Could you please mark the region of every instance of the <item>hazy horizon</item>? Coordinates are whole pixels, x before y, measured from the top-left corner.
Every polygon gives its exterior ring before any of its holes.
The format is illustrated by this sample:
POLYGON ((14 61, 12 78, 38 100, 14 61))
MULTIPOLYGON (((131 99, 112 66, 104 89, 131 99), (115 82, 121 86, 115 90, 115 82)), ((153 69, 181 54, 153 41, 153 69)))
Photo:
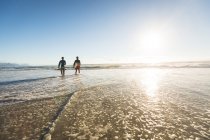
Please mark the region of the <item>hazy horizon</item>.
MULTIPOLYGON (((125 68, 131 68, 150 67, 172 67, 176 68, 181 67, 190 68, 194 67, 201 68, 210 68, 210 60, 206 60, 202 61, 176 61, 160 62, 150 63, 146 62, 132 63, 83 63, 82 67, 85 68, 90 66, 90 68, 93 67, 102 67, 102 68, 107 66, 108 67, 113 68, 116 66, 122 67, 125 68)), ((4 66, 3 67, 38 67, 57 67, 57 63, 49 65, 42 65, 40 64, 34 65, 23 63, 16 63, 4 62, 0 62, 0 67, 4 66)), ((73 64, 69 63, 67 63, 66 67, 72 67, 73 64)))
POLYGON ((28 0, 30 1, 0 0, 0 13, 1 17, 0 22, 0 57, 0 62, 34 65, 56 65, 63 55, 68 64, 73 63, 76 56, 79 56, 82 63, 87 64, 126 63, 147 63, 189 61, 210 61, 210 43, 209 39, 210 33, 210 8, 209 10, 210 1, 202 0, 193 0, 189 1, 179 0, 175 1, 155 0, 144 1, 140 0, 114 0, 116 1, 106 0, 97 1, 95 0, 77 1, 69 0, 36 1, 28 0))

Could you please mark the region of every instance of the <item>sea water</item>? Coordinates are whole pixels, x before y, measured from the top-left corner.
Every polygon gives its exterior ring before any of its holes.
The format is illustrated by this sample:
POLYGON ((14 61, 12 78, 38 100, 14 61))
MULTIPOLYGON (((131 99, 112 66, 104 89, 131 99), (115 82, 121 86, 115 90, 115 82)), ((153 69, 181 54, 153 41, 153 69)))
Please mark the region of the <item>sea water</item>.
MULTIPOLYGON (((85 69, 81 70, 81 74, 75 75, 73 70, 68 69, 64 77, 60 76, 60 72, 50 68, 14 69, 2 69, 0 75, 0 106, 24 102, 30 100, 39 99, 64 95, 75 93, 70 101, 70 104, 67 110, 63 115, 70 116, 76 112, 71 112, 79 101, 82 106, 76 113, 80 119, 75 119, 73 124, 69 124, 68 129, 64 126, 58 126, 64 130, 67 134, 59 133, 55 133, 54 137, 73 138, 78 139, 84 137, 84 138, 125 139, 176 139, 210 139, 210 68, 190 67, 169 68, 167 67, 125 68, 121 68, 85 69), (100 129, 100 133, 96 132, 100 129)), ((64 117, 60 121, 70 122, 73 117, 64 117)))

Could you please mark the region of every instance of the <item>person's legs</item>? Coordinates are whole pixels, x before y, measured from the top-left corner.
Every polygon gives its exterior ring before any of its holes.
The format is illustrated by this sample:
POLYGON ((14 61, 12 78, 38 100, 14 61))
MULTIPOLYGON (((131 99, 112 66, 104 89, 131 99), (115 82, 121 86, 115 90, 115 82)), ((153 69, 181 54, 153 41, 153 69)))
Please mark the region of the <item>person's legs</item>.
POLYGON ((78 65, 75 69, 75 74, 77 74, 77 70, 79 74, 80 72, 80 67, 78 65))
POLYGON ((63 77, 65 74, 65 68, 63 68, 63 73, 62 71, 63 75, 62 73, 63 77))
POLYGON ((64 76, 65 74, 65 68, 61 68, 61 75, 64 76))
POLYGON ((77 68, 75 68, 75 74, 77 74, 77 68))

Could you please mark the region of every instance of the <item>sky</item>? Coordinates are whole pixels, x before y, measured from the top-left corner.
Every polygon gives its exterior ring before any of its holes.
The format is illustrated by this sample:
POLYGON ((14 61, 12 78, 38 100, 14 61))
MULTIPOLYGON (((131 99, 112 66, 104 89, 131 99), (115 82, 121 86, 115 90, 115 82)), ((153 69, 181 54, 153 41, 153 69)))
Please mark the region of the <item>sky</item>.
POLYGON ((193 61, 210 60, 210 5, 210 1, 206 0, 0 0, 0 62, 6 62, 22 64, 37 65, 57 65, 62 55, 70 66, 73 63, 77 55, 83 64, 116 63, 152 63, 170 61, 193 61))

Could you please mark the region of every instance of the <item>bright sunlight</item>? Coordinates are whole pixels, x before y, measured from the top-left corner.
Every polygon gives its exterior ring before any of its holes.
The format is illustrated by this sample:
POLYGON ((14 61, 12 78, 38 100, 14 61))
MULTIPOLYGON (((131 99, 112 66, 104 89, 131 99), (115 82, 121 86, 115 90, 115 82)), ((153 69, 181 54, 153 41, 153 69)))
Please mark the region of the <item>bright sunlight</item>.
POLYGON ((159 30, 151 29, 146 31, 145 31, 141 33, 140 38, 139 48, 138 48, 141 52, 141 56, 142 54, 145 59, 144 62, 149 63, 155 63, 162 62, 163 60, 164 50, 166 39, 166 37, 163 31, 159 30))

